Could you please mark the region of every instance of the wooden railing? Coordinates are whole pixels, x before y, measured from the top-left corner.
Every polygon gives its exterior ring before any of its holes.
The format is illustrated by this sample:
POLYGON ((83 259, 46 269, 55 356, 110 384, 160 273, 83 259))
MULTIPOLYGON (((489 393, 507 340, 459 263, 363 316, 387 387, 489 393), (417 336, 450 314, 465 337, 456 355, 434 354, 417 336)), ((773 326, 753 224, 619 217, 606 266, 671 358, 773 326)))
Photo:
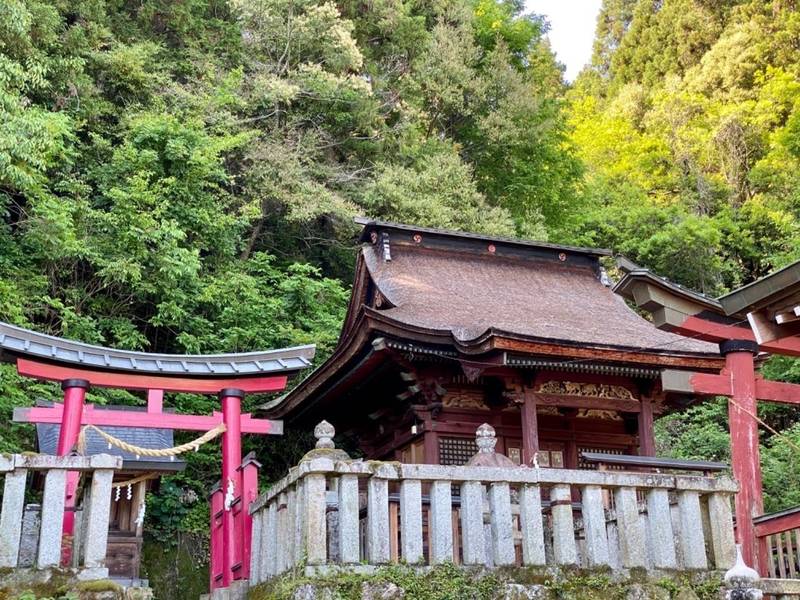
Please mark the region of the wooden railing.
POLYGON ((62 554, 62 530, 65 507, 65 494, 68 470, 83 472, 92 480, 87 486, 88 501, 84 503, 83 519, 81 525, 82 548, 72 548, 72 554, 82 579, 103 578, 109 576, 104 564, 106 555, 109 517, 114 470, 121 468, 122 458, 103 454, 89 457, 76 456, 62 457, 43 455, 0 455, 0 471, 5 477, 0 518, 0 568, 15 568, 19 566, 20 547, 27 480, 29 472, 38 471, 44 473, 44 488, 40 524, 34 569, 42 570, 59 566, 62 554))
POLYGON ((304 563, 310 573, 335 565, 360 568, 383 565, 399 560, 412 565, 430 565, 451 561, 491 567, 517 565, 608 566, 616 570, 635 568, 703 570, 728 568, 733 564, 735 553, 731 500, 738 486, 726 476, 716 477, 607 471, 426 465, 337 460, 318 455, 302 462, 249 507, 253 518, 251 583, 259 583, 304 563), (396 494, 400 505, 392 511, 390 498, 396 494), (399 531, 393 532, 392 523, 399 521, 399 531))
POLYGON ((756 534, 766 553, 767 575, 771 578, 779 578, 783 579, 800 577, 800 506, 790 509, 765 515, 754 519, 756 534))

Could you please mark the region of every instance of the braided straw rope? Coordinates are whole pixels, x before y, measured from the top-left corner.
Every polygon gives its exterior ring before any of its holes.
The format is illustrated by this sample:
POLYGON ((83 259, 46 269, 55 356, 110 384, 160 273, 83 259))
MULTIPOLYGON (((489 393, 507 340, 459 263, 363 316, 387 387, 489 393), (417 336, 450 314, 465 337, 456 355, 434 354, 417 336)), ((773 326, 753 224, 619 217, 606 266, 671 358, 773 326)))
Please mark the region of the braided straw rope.
POLYGON ((197 451, 200 446, 214 439, 227 430, 223 422, 196 439, 172 448, 158 449, 144 448, 130 444, 103 431, 95 426, 90 424, 83 427, 80 434, 78 442, 78 449, 81 454, 85 453, 86 443, 86 430, 91 429, 95 431, 110 444, 132 454, 143 456, 158 457, 176 456, 192 450, 197 451))

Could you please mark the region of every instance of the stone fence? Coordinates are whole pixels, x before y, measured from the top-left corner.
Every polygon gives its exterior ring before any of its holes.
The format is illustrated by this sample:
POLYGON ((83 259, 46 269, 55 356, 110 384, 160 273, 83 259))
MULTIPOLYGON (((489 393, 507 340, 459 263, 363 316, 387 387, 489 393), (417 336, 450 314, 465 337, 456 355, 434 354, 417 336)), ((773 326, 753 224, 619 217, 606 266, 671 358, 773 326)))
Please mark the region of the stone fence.
POLYGON ((62 528, 65 509, 65 494, 68 471, 84 472, 91 480, 84 493, 83 520, 79 525, 82 530, 82 548, 72 548, 74 571, 79 579, 101 579, 109 576, 104 564, 106 554, 112 487, 114 471, 122 467, 122 458, 102 454, 88 457, 78 456, 59 457, 44 455, 0 455, 0 472, 5 476, 0 517, 0 568, 20 568, 20 548, 28 473, 40 472, 45 476, 40 522, 33 571, 41 571, 59 567, 62 554, 62 528))
POLYGON ((398 561, 413 565, 433 565, 445 562, 481 567, 546 566, 608 567, 621 573, 637 567, 654 573, 679 570, 727 570, 736 558, 731 500, 738 487, 730 478, 615 471, 570 470, 513 466, 484 456, 467 467, 352 460, 331 446, 332 430, 320 436, 320 443, 289 474, 249 506, 253 519, 251 584, 260 583, 303 564, 308 575, 342 567, 361 571, 398 561))

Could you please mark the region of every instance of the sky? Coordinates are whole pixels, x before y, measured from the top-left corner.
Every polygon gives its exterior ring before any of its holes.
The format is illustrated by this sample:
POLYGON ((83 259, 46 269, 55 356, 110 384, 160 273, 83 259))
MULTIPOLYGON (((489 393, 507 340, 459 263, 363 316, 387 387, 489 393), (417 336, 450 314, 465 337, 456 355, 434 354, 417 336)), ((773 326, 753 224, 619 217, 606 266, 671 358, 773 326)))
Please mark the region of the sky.
POLYGON ((600 9, 602 0, 527 0, 526 5, 529 12, 545 15, 550 23, 550 29, 548 36, 559 61, 566 65, 565 78, 569 81, 573 80, 578 73, 591 58, 592 46, 597 15, 600 9))

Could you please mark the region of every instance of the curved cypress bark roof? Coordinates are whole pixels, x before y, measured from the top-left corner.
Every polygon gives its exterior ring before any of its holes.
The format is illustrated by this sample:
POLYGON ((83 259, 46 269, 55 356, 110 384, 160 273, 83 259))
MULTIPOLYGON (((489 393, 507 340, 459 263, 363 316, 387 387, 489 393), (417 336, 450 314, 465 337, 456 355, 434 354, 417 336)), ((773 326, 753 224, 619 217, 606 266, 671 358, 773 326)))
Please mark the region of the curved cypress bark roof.
POLYGON ((374 247, 365 247, 361 253, 373 282, 390 307, 380 310, 383 316, 411 327, 449 333, 457 344, 469 346, 492 334, 597 347, 626 348, 649 352, 696 353, 719 356, 718 346, 660 330, 631 310, 623 299, 603 284, 595 266, 533 258, 528 260, 480 253, 442 252, 438 250, 397 245, 393 247, 390 261, 384 260, 374 247))
POLYGON ((68 366, 77 366, 99 370, 166 375, 180 375, 193 377, 248 376, 277 373, 287 374, 309 367, 315 353, 315 346, 311 345, 257 352, 199 355, 184 355, 141 352, 115 349, 59 338, 0 322, 0 358, 7 360, 17 357, 26 357, 68 366))
POLYGON ((549 358, 567 363, 650 369, 670 368, 717 371, 725 364, 717 345, 662 331, 633 311, 611 288, 611 283, 598 260, 610 251, 517 240, 359 219, 363 226, 353 290, 339 342, 332 356, 281 400, 263 407, 270 417, 297 420, 313 412, 313 406, 337 397, 379 371, 383 363, 393 360, 387 349, 393 342, 424 346, 449 361, 515 367, 520 357, 549 358))

